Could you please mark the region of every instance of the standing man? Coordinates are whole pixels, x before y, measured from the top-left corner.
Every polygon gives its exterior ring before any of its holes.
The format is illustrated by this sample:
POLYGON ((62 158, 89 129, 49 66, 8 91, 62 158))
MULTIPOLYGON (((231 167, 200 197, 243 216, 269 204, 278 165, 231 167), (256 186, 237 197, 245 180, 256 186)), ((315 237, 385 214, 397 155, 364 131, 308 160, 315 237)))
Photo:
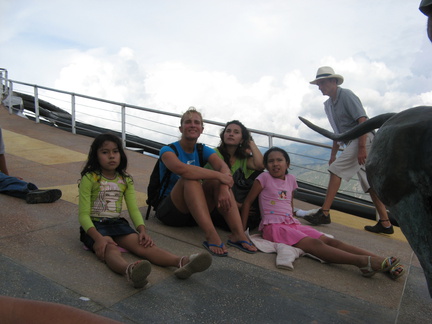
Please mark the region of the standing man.
MULTIPOLYGON (((340 143, 334 140, 329 163, 329 169, 330 177, 325 200, 319 211, 311 215, 305 216, 304 219, 314 225, 327 224, 331 223, 329 210, 341 184, 342 179, 348 181, 357 173, 359 179, 363 190, 370 194, 372 200, 376 208, 380 218, 377 224, 373 226, 365 226, 365 230, 376 233, 392 234, 394 232, 393 227, 389 220, 385 205, 381 202, 372 188, 370 188, 366 175, 365 166, 367 155, 371 146, 374 135, 373 133, 368 133, 354 140, 344 143, 340 143), (346 146, 340 156, 335 157, 341 144, 346 146)), ((339 87, 344 81, 343 77, 335 73, 331 67, 326 66, 318 68, 316 79, 310 82, 318 86, 323 95, 330 97, 324 103, 325 111, 329 121, 335 133, 339 134, 347 131, 368 119, 365 111, 360 100, 352 91, 339 87)))

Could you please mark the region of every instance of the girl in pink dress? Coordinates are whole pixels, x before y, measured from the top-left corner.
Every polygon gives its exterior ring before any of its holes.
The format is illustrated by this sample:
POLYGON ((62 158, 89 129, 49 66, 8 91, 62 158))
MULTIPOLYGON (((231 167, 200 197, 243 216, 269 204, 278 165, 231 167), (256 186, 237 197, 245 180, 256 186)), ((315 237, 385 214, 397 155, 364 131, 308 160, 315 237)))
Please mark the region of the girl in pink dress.
POLYGON ((243 225, 246 226, 250 205, 258 196, 262 220, 259 226, 264 239, 278 243, 284 243, 301 249, 329 263, 346 264, 357 266, 365 277, 370 277, 379 272, 388 272, 393 279, 400 277, 404 270, 397 257, 389 257, 385 258, 335 239, 329 237, 309 226, 303 225, 294 217, 293 202, 293 191, 298 187, 295 177, 288 173, 290 159, 286 151, 277 147, 273 147, 264 154, 264 164, 268 172, 263 173, 257 177, 246 199, 243 204, 241 213, 243 225))

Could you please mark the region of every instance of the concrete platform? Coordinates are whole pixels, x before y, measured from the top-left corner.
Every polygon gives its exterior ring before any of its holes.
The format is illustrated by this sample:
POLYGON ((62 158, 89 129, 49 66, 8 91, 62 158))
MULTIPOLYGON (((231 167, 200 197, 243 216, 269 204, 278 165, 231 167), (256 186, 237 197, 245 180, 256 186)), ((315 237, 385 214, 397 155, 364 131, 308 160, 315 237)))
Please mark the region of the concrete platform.
MULTIPOLYGON (((52 204, 27 205, 25 201, 0 194, 1 213, 0 236, 0 295, 60 303, 78 308, 127 323, 374 323, 428 323, 432 317, 432 300, 429 296, 423 272, 416 257, 399 229, 392 236, 372 234, 363 230, 363 226, 374 222, 332 210, 332 224, 323 226, 319 229, 351 244, 356 245, 384 256, 398 255, 406 266, 406 275, 395 282, 381 272, 370 279, 362 277, 358 269, 351 266, 323 264, 304 256, 295 261, 293 271, 278 269, 275 265, 276 254, 259 253, 250 255, 229 247, 229 258, 214 257, 212 267, 206 272, 195 275, 182 282, 173 276, 173 270, 154 266, 149 278, 150 286, 143 290, 136 290, 122 277, 113 273, 90 252, 84 250, 79 240, 77 203, 79 174, 87 155, 92 139, 33 122, 8 113, 5 107, 0 107, 0 125, 3 130, 8 166, 11 175, 18 176, 43 188, 60 188, 63 192, 62 199, 52 204)), ((189 254, 202 250, 203 235, 198 228, 169 228, 152 217, 146 223, 149 232, 158 245, 179 255, 189 254)), ((134 176, 141 210, 144 216, 146 211, 145 201, 147 182, 156 159, 128 150, 129 172, 134 176)), ((297 201, 296 207, 307 209, 316 207, 297 201)), ((221 237, 226 240, 229 233, 220 229, 221 237)), ((138 259, 126 253, 128 260, 138 259)))

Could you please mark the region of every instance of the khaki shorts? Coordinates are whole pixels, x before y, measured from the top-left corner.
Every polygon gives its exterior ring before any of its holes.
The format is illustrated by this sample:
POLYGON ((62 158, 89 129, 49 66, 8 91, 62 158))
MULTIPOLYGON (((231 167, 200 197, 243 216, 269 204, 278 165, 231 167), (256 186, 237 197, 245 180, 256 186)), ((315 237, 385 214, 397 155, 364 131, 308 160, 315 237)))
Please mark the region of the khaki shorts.
MULTIPOLYGON (((367 179, 365 166, 358 163, 358 139, 356 139, 351 141, 337 159, 329 166, 328 171, 345 180, 348 181, 356 174, 357 174, 361 185, 364 192, 369 192, 370 186, 367 179)), ((368 133, 366 141, 366 150, 368 155, 372 144, 374 133, 368 133)))

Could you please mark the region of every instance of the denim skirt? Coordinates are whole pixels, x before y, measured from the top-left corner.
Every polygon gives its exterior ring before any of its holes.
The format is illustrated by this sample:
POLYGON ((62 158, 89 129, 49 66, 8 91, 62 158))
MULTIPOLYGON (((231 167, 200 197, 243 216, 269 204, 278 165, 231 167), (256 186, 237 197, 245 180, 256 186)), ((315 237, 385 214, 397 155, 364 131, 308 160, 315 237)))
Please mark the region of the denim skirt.
MULTIPOLYGON (((120 218, 112 219, 106 218, 108 219, 103 219, 99 221, 93 221, 94 226, 101 235, 105 236, 109 236, 113 238, 117 236, 121 236, 130 234, 137 233, 129 224, 125 218, 120 218)), ((80 227, 80 241, 84 243, 87 248, 94 252, 93 247, 94 243, 95 243, 93 239, 86 233, 82 227, 80 227)))

